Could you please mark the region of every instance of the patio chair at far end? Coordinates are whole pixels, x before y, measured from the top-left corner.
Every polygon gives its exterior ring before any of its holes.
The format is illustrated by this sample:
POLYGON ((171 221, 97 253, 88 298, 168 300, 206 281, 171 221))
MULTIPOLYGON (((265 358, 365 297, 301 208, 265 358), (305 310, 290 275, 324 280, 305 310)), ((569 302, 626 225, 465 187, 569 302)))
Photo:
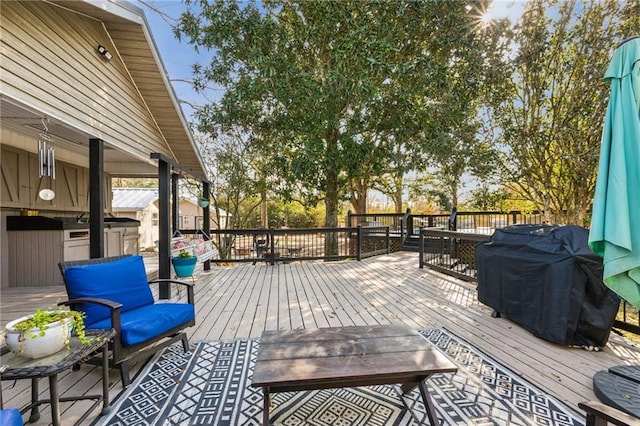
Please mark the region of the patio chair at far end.
MULTIPOLYGON (((130 384, 129 368, 137 362, 148 359, 156 352, 180 340, 186 353, 190 348, 184 328, 195 325, 195 312, 193 284, 182 281, 167 279, 148 281, 142 256, 123 255, 111 257, 61 262, 58 265, 62 274, 69 300, 60 304, 85 313, 85 325, 87 329, 113 328, 116 333, 109 345, 111 352, 109 363, 111 367, 119 367, 123 388, 130 384), (187 303, 162 302, 158 304, 154 299, 150 285, 162 283, 187 287, 187 303)), ((94 363, 100 359, 93 359, 94 363)))

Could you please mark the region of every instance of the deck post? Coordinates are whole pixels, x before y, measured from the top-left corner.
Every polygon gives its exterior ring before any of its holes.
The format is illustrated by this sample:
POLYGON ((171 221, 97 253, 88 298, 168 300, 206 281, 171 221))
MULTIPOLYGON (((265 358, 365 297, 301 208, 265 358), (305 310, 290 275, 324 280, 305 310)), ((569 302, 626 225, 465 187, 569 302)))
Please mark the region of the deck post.
POLYGON ((104 185, 104 141, 100 139, 90 139, 89 144, 89 214, 90 222, 89 226, 90 242, 90 258, 100 258, 104 257, 104 197, 105 192, 104 185))
MULTIPOLYGON (((171 241, 169 216, 170 210, 170 188, 171 172, 170 164, 162 159, 158 159, 158 207, 159 213, 158 217, 159 241, 159 278, 164 279, 170 278, 171 259, 170 258, 170 239, 171 241)), ((170 299, 170 287, 166 282, 159 285, 159 297, 162 299, 170 299)))
MULTIPOLYGON (((210 219, 210 210, 211 202, 205 207, 203 209, 203 231, 209 239, 211 239, 210 226, 211 226, 210 219)), ((210 198, 210 185, 208 181, 202 181, 202 196, 209 200, 210 198)), ((204 271, 209 271, 211 268, 211 263, 210 258, 204 262, 203 267, 204 271)))
POLYGON ((424 268, 424 250, 425 246, 424 237, 424 226, 420 226, 419 231, 419 268, 422 269, 424 268))

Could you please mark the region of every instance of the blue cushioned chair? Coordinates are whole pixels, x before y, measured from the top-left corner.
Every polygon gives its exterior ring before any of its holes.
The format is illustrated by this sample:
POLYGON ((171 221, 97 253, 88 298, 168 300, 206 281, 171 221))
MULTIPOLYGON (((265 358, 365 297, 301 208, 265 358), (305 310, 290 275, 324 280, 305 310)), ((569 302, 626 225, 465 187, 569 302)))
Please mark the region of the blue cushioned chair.
POLYGON ((123 386, 128 386, 130 382, 129 369, 135 362, 149 358, 156 352, 180 340, 186 353, 189 349, 188 339, 182 330, 195 324, 195 313, 193 284, 187 282, 168 279, 148 281, 142 257, 126 255, 121 256, 75 261, 60 262, 59 267, 63 276, 69 300, 61 303, 85 314, 85 324, 87 329, 114 328, 116 333, 110 346, 112 354, 110 364, 120 369, 123 386), (150 284, 165 283, 187 287, 187 303, 156 303, 152 294, 150 284))

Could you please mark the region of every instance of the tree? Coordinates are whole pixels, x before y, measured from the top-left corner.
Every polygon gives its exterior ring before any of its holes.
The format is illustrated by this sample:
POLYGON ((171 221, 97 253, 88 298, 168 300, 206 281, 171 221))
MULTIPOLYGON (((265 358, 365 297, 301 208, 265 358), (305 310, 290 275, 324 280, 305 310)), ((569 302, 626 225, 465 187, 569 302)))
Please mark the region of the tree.
POLYGON ((112 178, 112 186, 120 188, 157 188, 158 184, 156 178, 124 178, 119 177, 115 178, 112 178))
MULTIPOLYGON (((266 177, 260 155, 254 151, 252 147, 242 135, 237 133, 222 135, 213 141, 200 134, 196 139, 200 145, 206 164, 211 168, 209 175, 214 177, 210 189, 210 195, 213 201, 212 206, 218 224, 226 223, 226 229, 234 229, 245 228, 252 220, 253 214, 259 207, 264 199, 264 195, 267 191, 266 177)), ((218 235, 218 240, 214 241, 220 253, 222 259, 227 258, 233 243, 232 236, 228 238, 218 235)))
POLYGON ((617 41, 622 38, 625 28, 638 28, 638 2, 557 0, 531 0, 514 37, 519 49, 510 65, 512 70, 502 90, 493 90, 493 117, 500 128, 498 152, 505 185, 546 212, 552 210, 566 223, 584 224, 593 197, 602 127, 608 99, 609 87, 602 79, 617 41))
MULTIPOLYGON (((429 0, 419 2, 357 1, 263 1, 259 7, 253 2, 219 1, 186 1, 187 6, 174 31, 199 49, 215 49, 216 55, 209 65, 194 65, 196 87, 205 87, 210 82, 223 87, 226 92, 219 102, 205 106, 196 113, 200 131, 218 134, 234 126, 259 137, 254 142, 263 144, 262 153, 270 152, 269 165, 282 178, 281 193, 286 195, 292 186, 300 190, 308 201, 324 198, 326 213, 326 227, 336 227, 340 201, 346 197, 349 178, 364 177, 363 165, 373 166, 374 174, 394 150, 385 145, 391 138, 379 138, 378 161, 372 164, 359 155, 365 129, 374 130, 382 135, 393 134, 398 143, 408 143, 397 135, 396 129, 408 134, 425 133, 434 104, 427 102, 442 95, 441 84, 446 79, 451 52, 470 31, 466 3, 429 0)), ((337 237, 329 235, 326 239, 326 253, 337 253, 337 237)))

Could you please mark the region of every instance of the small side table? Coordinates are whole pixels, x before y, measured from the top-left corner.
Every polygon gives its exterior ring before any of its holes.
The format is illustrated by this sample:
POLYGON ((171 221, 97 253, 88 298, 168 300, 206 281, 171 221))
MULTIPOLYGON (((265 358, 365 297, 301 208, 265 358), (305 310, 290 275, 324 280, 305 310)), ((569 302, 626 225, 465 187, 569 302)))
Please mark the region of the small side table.
MULTIPOLYGON (((107 414, 110 408, 108 388, 108 343, 115 333, 113 329, 97 329, 95 330, 86 330, 87 337, 95 339, 89 344, 83 346, 74 335, 71 339, 69 350, 64 349, 50 356, 33 360, 17 356, 4 347, 0 356, 0 365, 4 368, 0 375, 0 380, 11 380, 28 379, 32 380, 31 390, 32 402, 20 410, 21 415, 31 410, 29 422, 36 422, 40 417, 39 406, 46 403, 51 403, 52 422, 53 426, 61 425, 59 402, 65 402, 89 399, 96 401, 85 414, 78 420, 78 424, 85 420, 91 411, 101 402, 103 403, 101 415, 107 414), (65 397, 59 398, 57 384, 58 373, 72 367, 102 349, 102 373, 103 391, 102 395, 90 395, 65 397), (44 377, 49 377, 50 399, 38 400, 38 380, 44 377)), ((0 410, 2 407, 2 396, 0 387, 0 410)))

